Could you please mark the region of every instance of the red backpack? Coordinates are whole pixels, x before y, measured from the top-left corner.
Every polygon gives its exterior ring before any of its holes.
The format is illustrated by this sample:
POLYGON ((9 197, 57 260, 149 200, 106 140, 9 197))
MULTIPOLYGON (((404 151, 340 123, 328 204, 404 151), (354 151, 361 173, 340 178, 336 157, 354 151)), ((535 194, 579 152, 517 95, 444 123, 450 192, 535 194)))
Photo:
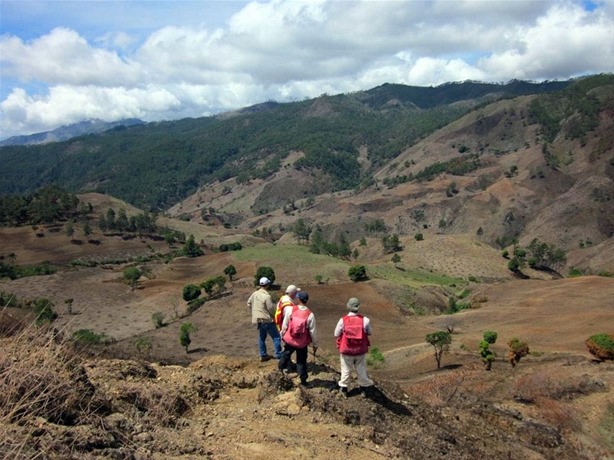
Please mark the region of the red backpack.
POLYGON ((288 327, 283 338, 284 342, 296 348, 305 348, 312 342, 308 324, 308 319, 311 313, 309 309, 302 310, 296 307, 293 311, 289 319, 288 327))
POLYGON ((336 342, 340 353, 348 355, 359 355, 367 353, 370 344, 368 336, 365 331, 364 326, 364 320, 362 315, 347 315, 343 317, 343 332, 336 342))

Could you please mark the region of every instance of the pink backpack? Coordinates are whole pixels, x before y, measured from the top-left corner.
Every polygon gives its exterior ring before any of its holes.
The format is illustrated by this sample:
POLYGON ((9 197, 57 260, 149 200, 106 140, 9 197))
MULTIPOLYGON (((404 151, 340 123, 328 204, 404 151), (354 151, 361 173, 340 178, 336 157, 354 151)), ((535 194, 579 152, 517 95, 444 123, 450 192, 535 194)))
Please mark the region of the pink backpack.
POLYGON ((289 319, 288 327, 283 338, 284 342, 296 348, 305 348, 312 342, 308 324, 308 319, 312 312, 308 309, 303 310, 296 308, 292 313, 289 319))
POLYGON ((369 339, 364 329, 364 317, 361 315, 350 316, 348 315, 343 317, 343 332, 336 342, 340 353, 348 355, 359 355, 367 353, 370 344, 369 339))

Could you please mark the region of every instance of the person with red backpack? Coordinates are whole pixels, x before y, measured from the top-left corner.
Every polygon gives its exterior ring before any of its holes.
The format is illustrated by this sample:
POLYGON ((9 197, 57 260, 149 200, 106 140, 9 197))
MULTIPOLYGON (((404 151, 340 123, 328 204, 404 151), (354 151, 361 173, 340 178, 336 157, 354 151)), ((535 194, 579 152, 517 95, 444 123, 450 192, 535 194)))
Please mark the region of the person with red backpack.
POLYGON ((281 330, 282 325, 284 317, 283 312, 284 308, 288 306, 296 305, 295 301, 296 295, 301 289, 296 286, 291 284, 286 287, 285 293, 279 300, 276 307, 276 313, 275 311, 274 321, 277 326, 278 330, 281 330))
POLYGON ((296 295, 297 305, 291 305, 284 308, 283 313, 283 321, 281 331, 281 335, 284 342, 285 346, 278 364, 279 370, 283 372, 288 372, 287 368, 290 362, 292 353, 296 352, 296 359, 297 371, 300 377, 301 385, 306 385, 308 376, 307 368, 308 346, 310 343, 313 348, 314 356, 317 350, 317 337, 315 317, 311 311, 306 305, 309 299, 308 293, 304 291, 299 291, 296 295))
POLYGON ((348 300, 347 304, 348 314, 340 319, 336 326, 334 335, 337 339, 337 344, 340 354, 341 376, 337 387, 346 398, 348 395, 348 387, 352 371, 355 371, 357 376, 357 382, 360 387, 360 393, 363 397, 367 396, 369 388, 373 386, 373 381, 368 378, 367 373, 366 355, 370 345, 369 337, 372 331, 370 319, 358 313, 360 303, 357 298, 353 297, 348 300))

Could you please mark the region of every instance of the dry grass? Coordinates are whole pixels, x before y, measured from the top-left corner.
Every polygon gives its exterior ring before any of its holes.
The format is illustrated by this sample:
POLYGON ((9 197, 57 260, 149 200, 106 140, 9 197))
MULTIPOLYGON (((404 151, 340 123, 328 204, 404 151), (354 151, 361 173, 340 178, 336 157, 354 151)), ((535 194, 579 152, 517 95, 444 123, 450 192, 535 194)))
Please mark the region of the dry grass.
POLYGON ((69 345, 56 330, 48 326, 37 327, 32 323, 10 338, 4 337, 0 338, 0 425, 0 454, 5 458, 30 458, 45 457, 41 451, 34 452, 31 438, 33 430, 42 423, 51 423, 65 426, 74 425, 84 416, 93 415, 105 406, 104 402, 94 396, 94 391, 85 374, 80 357, 74 353, 69 345))

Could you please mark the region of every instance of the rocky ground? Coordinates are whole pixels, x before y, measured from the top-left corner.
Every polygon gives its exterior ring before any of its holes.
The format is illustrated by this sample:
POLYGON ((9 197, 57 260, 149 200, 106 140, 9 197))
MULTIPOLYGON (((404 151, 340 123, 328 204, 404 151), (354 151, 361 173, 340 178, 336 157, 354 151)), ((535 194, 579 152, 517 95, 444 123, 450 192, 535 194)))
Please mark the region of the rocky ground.
POLYGON ((500 361, 490 373, 463 357, 454 357, 458 364, 445 367, 402 386, 376 376, 376 386, 364 399, 354 387, 347 398, 331 389, 339 375, 333 366, 311 359, 309 385, 300 386, 296 377, 279 373, 275 360, 263 363, 250 358, 210 356, 185 366, 163 365, 141 361, 96 358, 75 350, 46 332, 28 330, 2 342, 0 393, 0 453, 3 458, 120 459, 266 459, 274 452, 287 458, 348 458, 471 459, 603 459, 612 458, 614 413, 610 390, 614 380, 614 364, 599 364, 575 355, 549 356, 519 364, 515 370, 500 361))

